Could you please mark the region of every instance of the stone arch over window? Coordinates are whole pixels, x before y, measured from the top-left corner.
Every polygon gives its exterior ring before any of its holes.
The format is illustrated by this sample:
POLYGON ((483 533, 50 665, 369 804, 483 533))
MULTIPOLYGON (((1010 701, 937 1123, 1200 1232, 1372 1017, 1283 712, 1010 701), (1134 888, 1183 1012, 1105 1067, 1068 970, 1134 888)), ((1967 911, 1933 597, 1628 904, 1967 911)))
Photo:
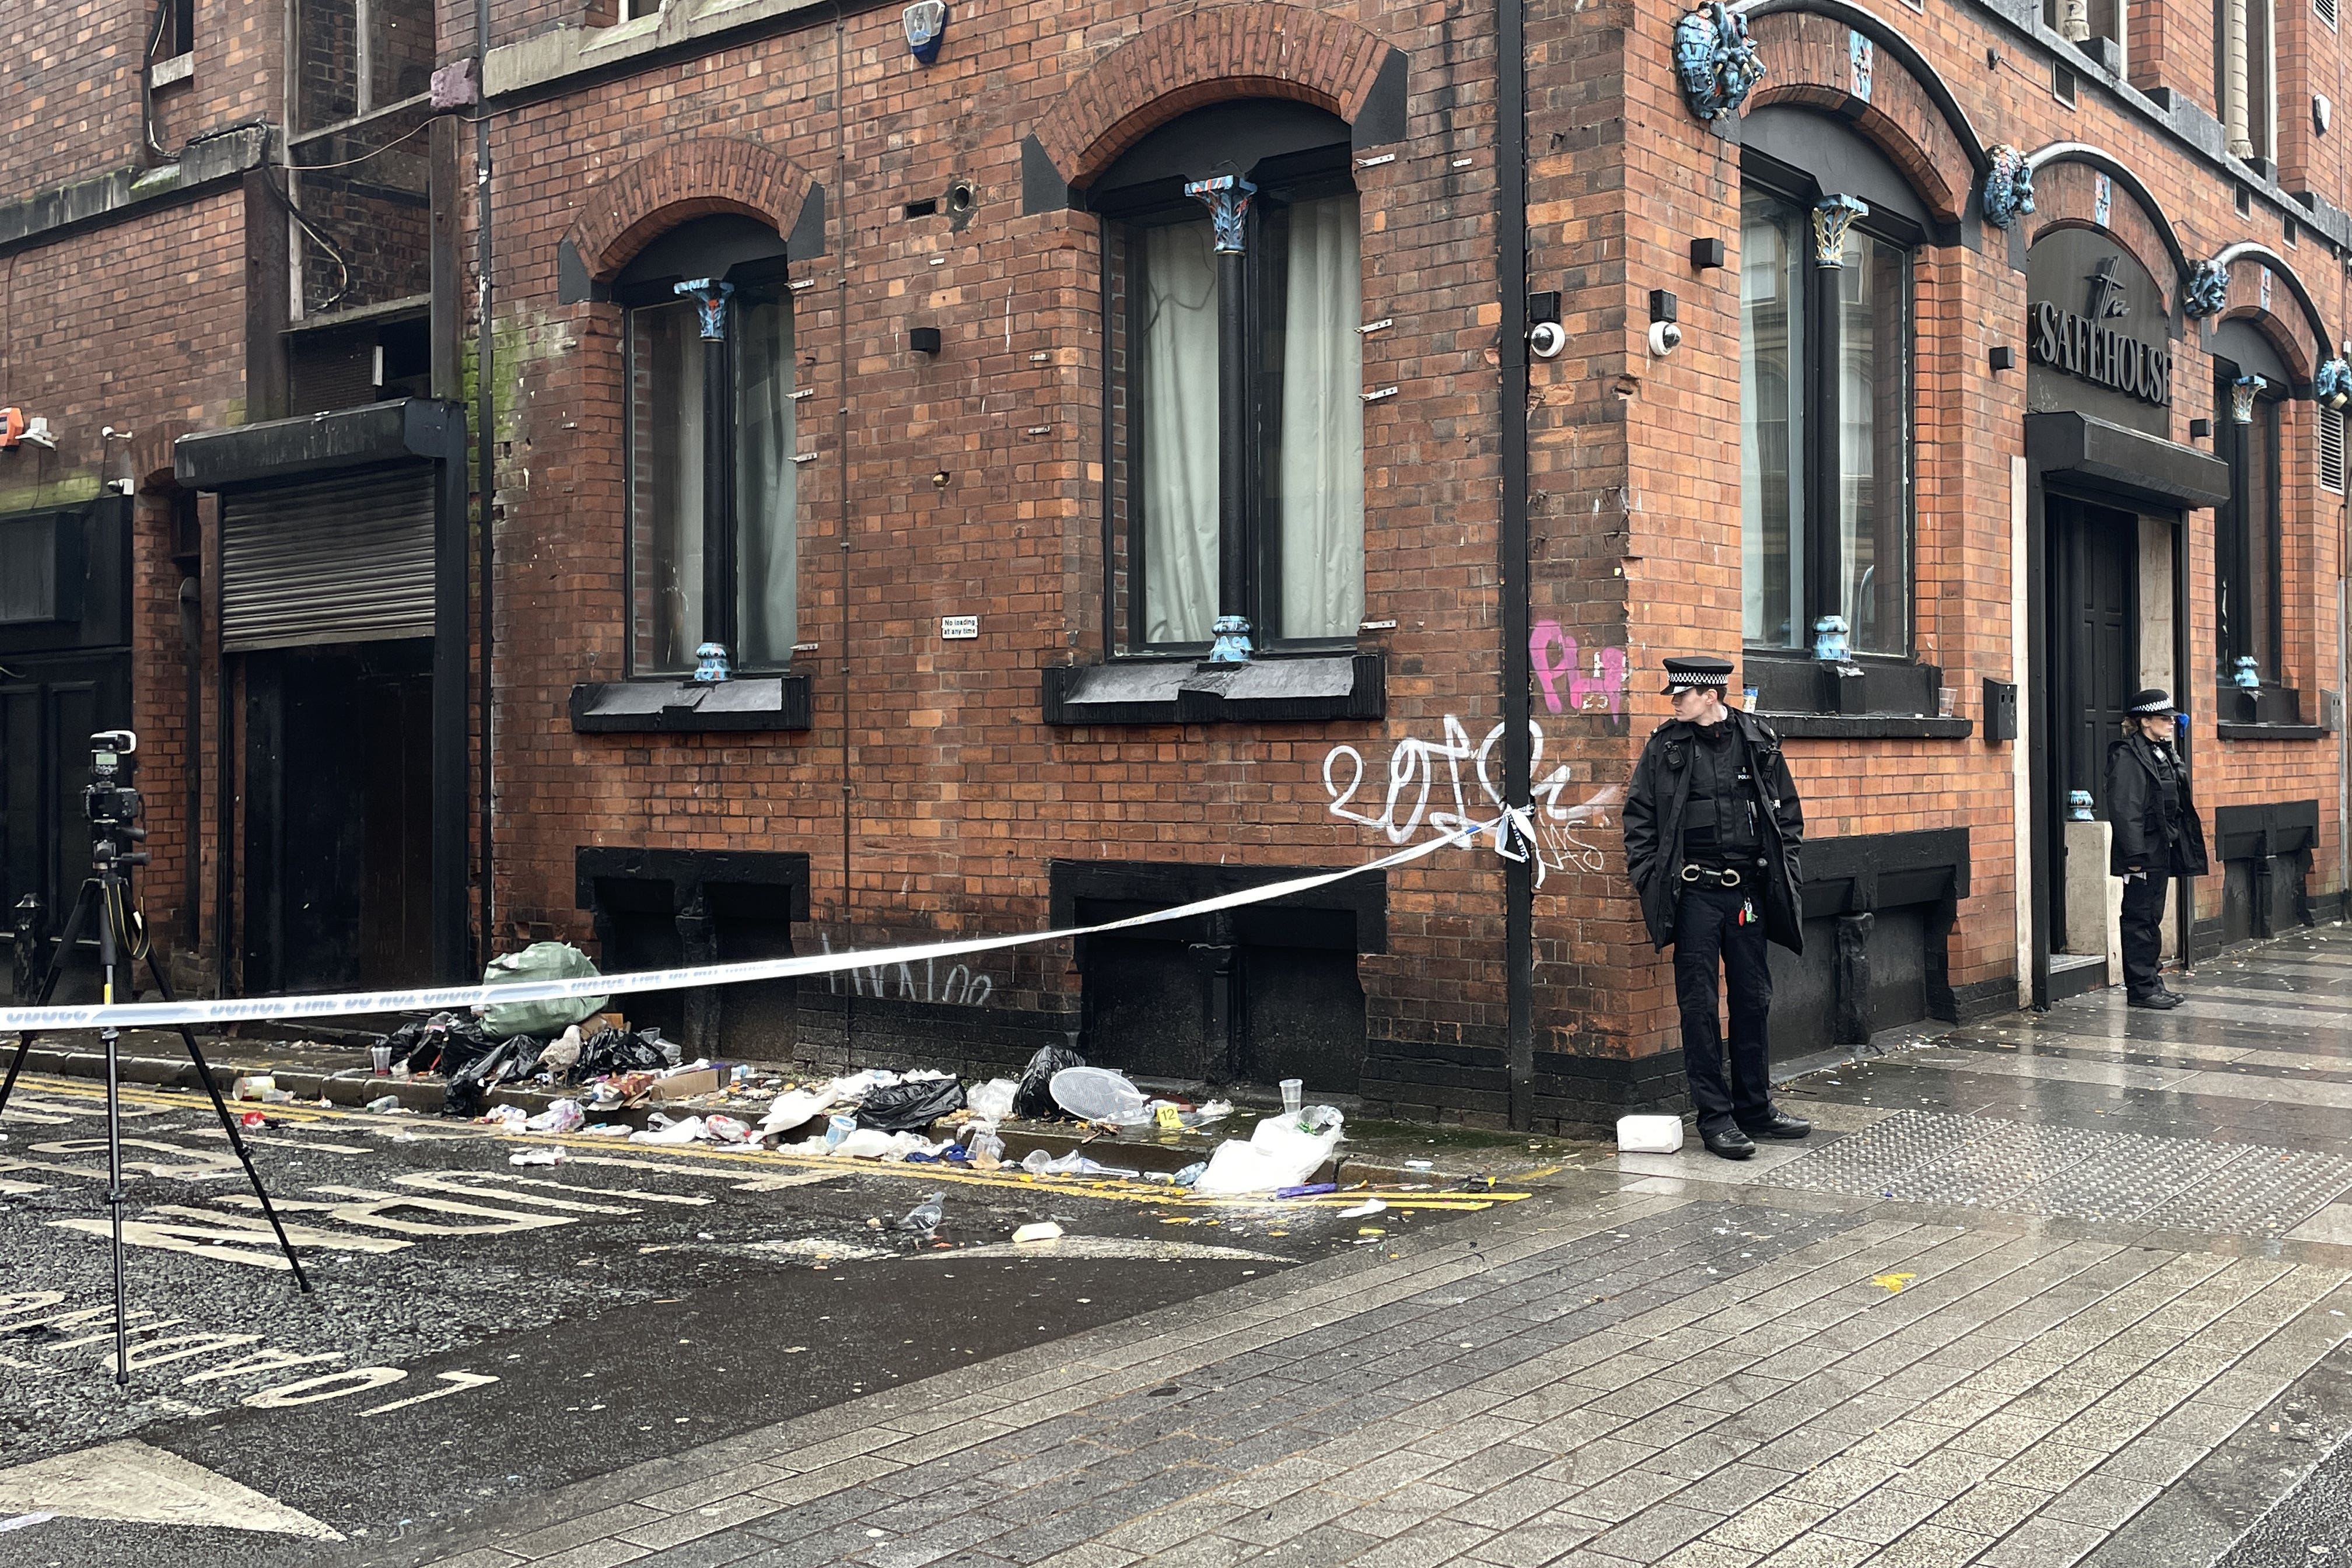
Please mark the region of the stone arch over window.
POLYGON ((659 235, 698 217, 729 213, 751 217, 786 236, 793 258, 821 253, 823 246, 822 189, 779 154, 749 141, 705 136, 671 143, 632 161, 583 196, 579 216, 559 247, 560 295, 567 302, 589 297, 607 286, 635 257, 659 235))
POLYGON ((1895 163, 1940 224, 1957 224, 1970 208, 1972 193, 1990 163, 1980 140, 1942 79, 1906 39, 1866 10, 1834 0, 1764 0, 1746 12, 1769 72, 1749 101, 1751 110, 1779 105, 1805 108, 1844 121, 1895 163))
MULTIPOLYGON (((1263 1, 1202 9, 1147 29, 1106 55, 1069 82, 1059 103, 1034 129, 1035 140, 1064 181, 1074 187, 1089 184, 1148 132, 1188 111, 1231 99, 1288 99, 1324 110, 1356 127, 1358 142, 1368 141, 1362 121, 1385 86, 1402 99, 1403 55, 1375 34, 1329 12, 1263 1)), ((1402 131, 1400 100, 1395 132, 1370 140, 1391 140, 1402 131)))
POLYGON ((2034 172, 2036 210, 2032 219, 2031 238, 2064 227, 2095 228, 2106 234, 2145 268, 2165 292, 2168 310, 2176 302, 2189 270, 2189 259, 2173 226, 2145 183, 2125 164, 2099 149, 2078 143, 2056 143, 2032 153, 2027 161, 2034 172))
POLYGON ((2292 374, 2298 392, 2306 389, 2320 360, 2333 355, 2331 335, 2305 284, 2283 256, 2258 242, 2243 241, 2224 247, 2213 259, 2228 270, 2230 284, 2226 305, 2216 321, 2244 320, 2277 349, 2292 374), (2305 326, 2300 331, 2289 321, 2290 311, 2300 311, 2305 326), (2267 299, 2263 283, 2266 270, 2272 280, 2267 299))

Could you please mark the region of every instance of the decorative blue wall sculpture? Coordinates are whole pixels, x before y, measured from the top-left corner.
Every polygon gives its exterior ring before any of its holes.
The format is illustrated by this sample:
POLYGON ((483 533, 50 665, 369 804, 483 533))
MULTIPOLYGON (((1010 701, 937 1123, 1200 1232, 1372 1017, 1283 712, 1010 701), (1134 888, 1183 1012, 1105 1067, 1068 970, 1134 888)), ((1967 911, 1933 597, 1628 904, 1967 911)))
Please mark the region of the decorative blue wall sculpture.
POLYGON ((1675 32, 1675 57, 1683 91, 1693 113, 1704 121, 1737 112, 1765 71, 1744 16, 1729 11, 1720 0, 1711 0, 1679 19, 1675 32))
POLYGON ((2025 155, 2016 145, 2002 143, 1990 149, 1990 168, 1985 179, 1981 201, 1984 220, 2004 229, 2011 226, 2021 214, 2029 215, 2035 211, 2033 172, 2025 155))
POLYGON ((2328 359, 2318 366, 2314 375, 2314 396, 2325 406, 2340 409, 2352 402, 2352 366, 2343 357, 2328 359))
POLYGON ((2184 310, 2192 320, 2216 315, 2226 304, 2229 287, 2229 275, 2226 268, 2209 260, 2194 263, 2184 300, 2184 310))

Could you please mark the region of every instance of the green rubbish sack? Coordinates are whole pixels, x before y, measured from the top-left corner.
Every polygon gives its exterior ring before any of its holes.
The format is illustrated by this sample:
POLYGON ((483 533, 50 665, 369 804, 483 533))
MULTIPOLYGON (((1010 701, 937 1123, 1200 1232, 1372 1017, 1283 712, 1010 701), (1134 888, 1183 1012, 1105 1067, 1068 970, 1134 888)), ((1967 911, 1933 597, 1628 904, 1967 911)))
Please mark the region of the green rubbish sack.
MULTIPOLYGON (((485 1010, 482 1022, 485 1034, 493 1039, 521 1035, 550 1036, 605 1009, 609 997, 602 995, 492 1005, 485 1010)), ((597 965, 575 946, 560 942, 541 942, 491 961, 483 975, 484 985, 570 979, 599 975, 597 965)))

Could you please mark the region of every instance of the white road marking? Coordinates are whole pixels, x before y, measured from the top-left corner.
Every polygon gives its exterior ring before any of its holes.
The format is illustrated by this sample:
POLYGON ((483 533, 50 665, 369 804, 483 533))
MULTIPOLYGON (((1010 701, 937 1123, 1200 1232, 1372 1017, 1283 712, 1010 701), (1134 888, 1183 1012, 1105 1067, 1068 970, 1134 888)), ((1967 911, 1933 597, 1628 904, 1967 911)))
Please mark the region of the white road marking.
POLYGON ((246 1396, 240 1403, 256 1409, 279 1409, 324 1402, 394 1384, 408 1376, 404 1369, 383 1365, 339 1370, 266 1389, 246 1396))
POLYGON ((485 1386, 500 1381, 497 1375, 473 1373, 460 1371, 438 1373, 437 1377, 452 1385, 373 1407, 360 1413, 362 1419, 446 1397, 475 1387, 485 1386))
POLYGON ((196 1528, 213 1528, 289 1534, 318 1540, 341 1541, 345 1538, 331 1527, 199 1465, 134 1440, 122 1440, 54 1457, 0 1472, 0 1509, 48 1512, 68 1518, 196 1528))

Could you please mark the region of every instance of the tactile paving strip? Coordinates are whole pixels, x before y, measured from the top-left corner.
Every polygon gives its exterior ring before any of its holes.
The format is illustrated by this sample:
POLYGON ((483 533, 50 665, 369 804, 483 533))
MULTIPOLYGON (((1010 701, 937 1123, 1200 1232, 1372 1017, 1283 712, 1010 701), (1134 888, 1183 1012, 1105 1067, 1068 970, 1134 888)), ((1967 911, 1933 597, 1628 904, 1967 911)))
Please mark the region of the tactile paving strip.
POLYGON ((1906 1110, 1780 1166, 1767 1178, 1777 1185, 1879 1198, 1987 1207, 2042 1216, 2129 1220, 2168 1229, 2266 1236, 2290 1229, 2352 1185, 2352 1163, 2330 1156, 2246 1144, 2157 1137, 1906 1110))

